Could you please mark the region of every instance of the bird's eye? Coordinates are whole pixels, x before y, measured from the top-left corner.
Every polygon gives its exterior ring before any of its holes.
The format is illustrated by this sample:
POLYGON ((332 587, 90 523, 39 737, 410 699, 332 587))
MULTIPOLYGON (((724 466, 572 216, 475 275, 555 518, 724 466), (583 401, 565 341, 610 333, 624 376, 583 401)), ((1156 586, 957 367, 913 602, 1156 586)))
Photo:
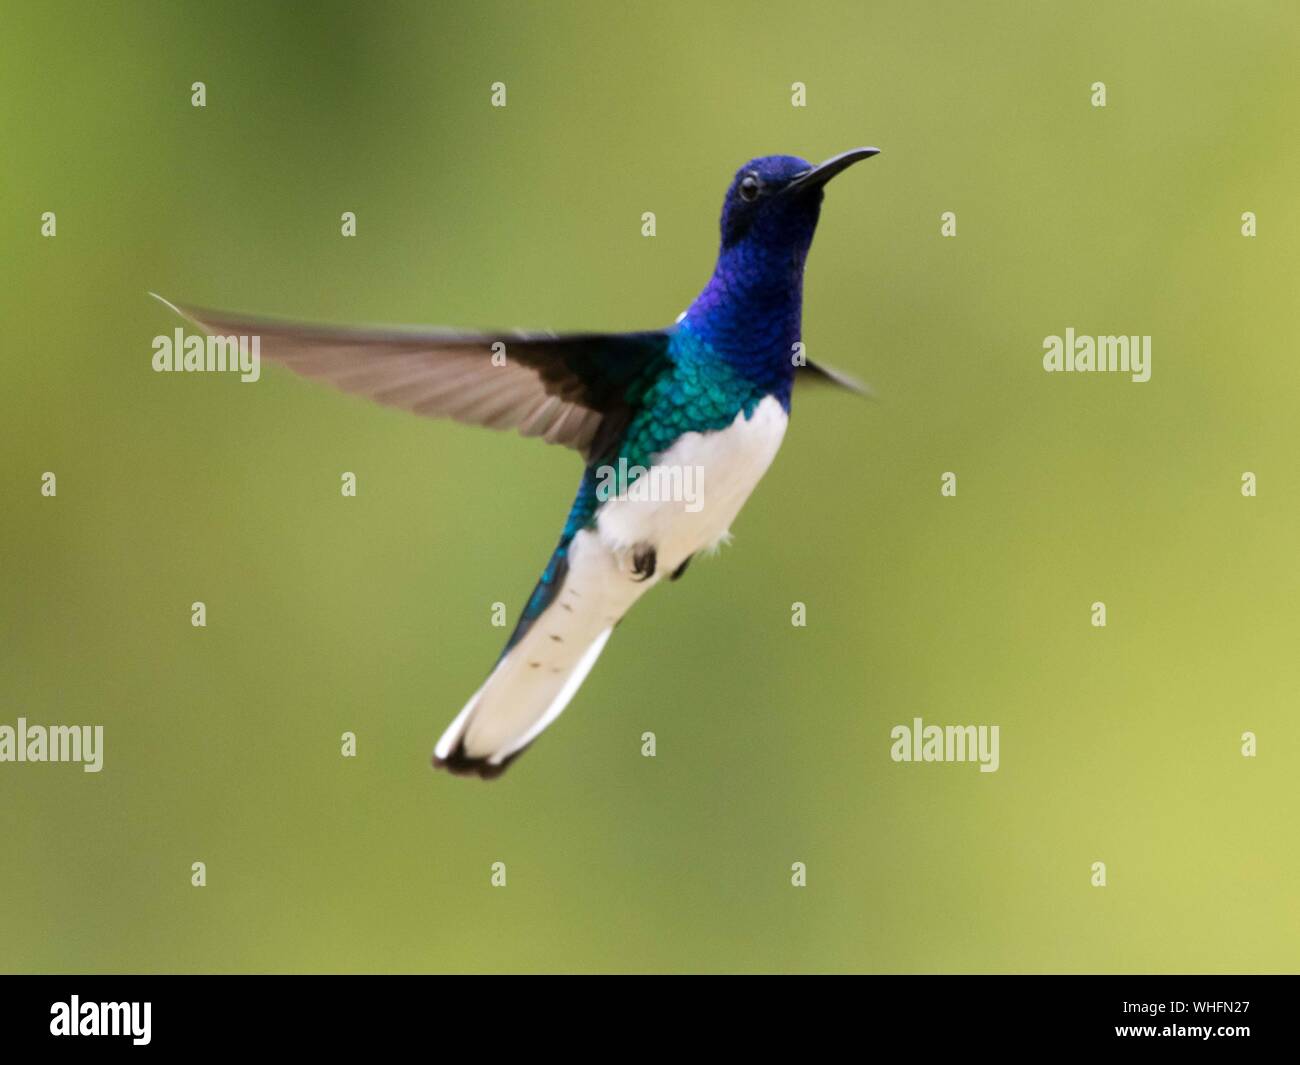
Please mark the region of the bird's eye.
POLYGON ((739 193, 742 199, 748 202, 752 202, 757 199, 761 187, 757 176, 748 173, 742 180, 739 186, 739 193))

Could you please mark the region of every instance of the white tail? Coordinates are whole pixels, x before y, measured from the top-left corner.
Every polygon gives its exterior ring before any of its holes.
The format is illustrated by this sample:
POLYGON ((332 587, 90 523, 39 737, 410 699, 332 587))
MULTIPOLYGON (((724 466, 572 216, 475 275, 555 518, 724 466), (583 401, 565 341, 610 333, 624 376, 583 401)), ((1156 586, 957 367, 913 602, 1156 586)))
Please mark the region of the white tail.
POLYGON ((569 545, 568 566, 554 599, 508 652, 438 740, 433 757, 434 763, 453 772, 495 776, 560 715, 589 674, 618 620, 654 581, 637 582, 620 570, 618 558, 590 530, 582 530, 569 545))
POLYGON ((589 673, 613 630, 608 626, 582 649, 555 642, 548 635, 551 628, 539 620, 503 659, 438 740, 434 753, 435 761, 454 772, 475 772, 485 777, 497 775, 563 711, 589 673))

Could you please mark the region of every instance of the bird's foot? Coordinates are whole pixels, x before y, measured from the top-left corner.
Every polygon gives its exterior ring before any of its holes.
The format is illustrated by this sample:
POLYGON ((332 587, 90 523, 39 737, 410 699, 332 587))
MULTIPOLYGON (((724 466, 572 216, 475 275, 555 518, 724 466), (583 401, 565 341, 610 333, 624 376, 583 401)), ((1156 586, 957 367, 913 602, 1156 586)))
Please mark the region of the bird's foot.
POLYGON ((669 578, 670 581, 676 581, 684 574, 694 555, 688 555, 686 559, 672 572, 669 578))
POLYGON ((643 582, 654 576, 657 566, 657 554, 654 546, 641 546, 634 549, 633 554, 633 579, 639 582, 643 582))

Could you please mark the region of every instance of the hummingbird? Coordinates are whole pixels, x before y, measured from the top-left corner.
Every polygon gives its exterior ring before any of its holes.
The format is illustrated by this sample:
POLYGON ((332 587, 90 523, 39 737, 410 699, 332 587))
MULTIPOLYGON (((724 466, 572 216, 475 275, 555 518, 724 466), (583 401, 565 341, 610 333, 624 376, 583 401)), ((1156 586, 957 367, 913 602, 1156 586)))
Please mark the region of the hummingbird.
POLYGON ((861 146, 814 165, 796 156, 755 157, 736 172, 725 194, 720 222, 721 242, 713 274, 691 305, 667 328, 624 333, 465 332, 445 329, 316 325, 166 304, 214 337, 259 336, 261 355, 302 375, 407 411, 498 429, 509 429, 578 451, 584 462, 582 479, 555 548, 491 672, 435 743, 432 764, 456 774, 496 778, 561 714, 585 680, 620 620, 651 586, 681 578, 692 558, 729 540, 731 524, 775 458, 787 427, 796 379, 870 394, 854 378, 804 357, 801 339, 803 272, 829 179, 880 150, 861 146), (696 499, 684 501, 671 492, 641 491, 658 471, 678 474, 659 483, 685 484, 680 471, 698 471, 696 499), (622 484, 608 474, 615 469, 626 472, 622 484))

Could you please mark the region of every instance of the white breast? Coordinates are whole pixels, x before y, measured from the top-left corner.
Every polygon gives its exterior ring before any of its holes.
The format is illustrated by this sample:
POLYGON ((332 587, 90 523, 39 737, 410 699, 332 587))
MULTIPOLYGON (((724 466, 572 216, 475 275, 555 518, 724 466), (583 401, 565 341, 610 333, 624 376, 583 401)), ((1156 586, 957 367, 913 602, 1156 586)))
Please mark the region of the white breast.
POLYGON ((668 575, 695 552, 712 549, 728 536, 731 523, 776 456, 785 432, 788 416, 774 397, 765 397, 747 420, 743 412, 725 430, 685 433, 659 459, 657 475, 659 486, 692 490, 688 498, 614 498, 603 505, 596 521, 601 541, 611 551, 623 555, 639 545, 652 545, 657 552, 657 579, 668 575))

